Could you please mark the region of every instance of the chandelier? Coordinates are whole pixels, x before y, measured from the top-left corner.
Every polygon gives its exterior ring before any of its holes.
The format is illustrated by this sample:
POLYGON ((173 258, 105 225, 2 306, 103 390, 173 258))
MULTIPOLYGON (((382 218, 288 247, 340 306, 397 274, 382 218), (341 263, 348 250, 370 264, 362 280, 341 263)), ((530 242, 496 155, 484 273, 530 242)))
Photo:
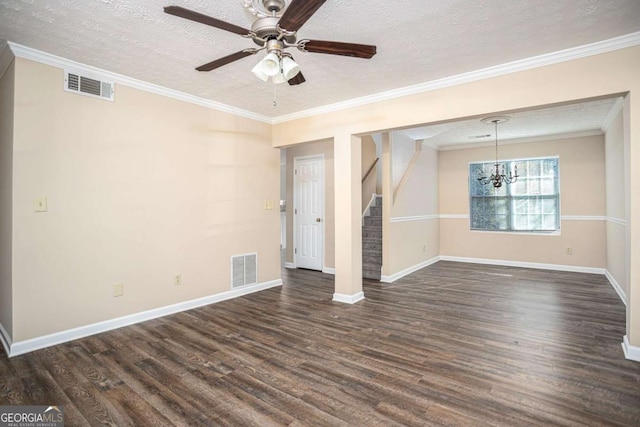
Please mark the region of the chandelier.
POLYGON ((514 170, 513 175, 510 169, 508 177, 505 172, 505 165, 498 162, 498 124, 506 122, 510 120, 510 117, 504 116, 497 116, 495 117, 490 117, 482 119, 482 122, 486 124, 493 123, 495 127, 495 146, 496 160, 492 169, 492 173, 490 177, 487 177, 484 173, 484 171, 480 171, 477 179, 481 184, 486 185, 490 183, 496 188, 502 187, 503 183, 510 184, 516 182, 518 177, 517 166, 514 166, 514 170))

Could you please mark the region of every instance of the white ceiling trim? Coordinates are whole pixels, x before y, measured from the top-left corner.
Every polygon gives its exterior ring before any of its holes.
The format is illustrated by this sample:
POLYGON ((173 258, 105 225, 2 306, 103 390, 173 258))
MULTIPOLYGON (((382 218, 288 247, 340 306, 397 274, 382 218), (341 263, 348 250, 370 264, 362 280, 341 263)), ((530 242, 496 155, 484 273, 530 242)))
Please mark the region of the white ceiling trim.
MULTIPOLYGON (((524 143, 550 141, 555 140, 576 138, 580 138, 604 135, 603 131, 599 129, 585 131, 548 135, 547 135, 499 140, 499 146, 524 143)), ((487 141, 474 143, 466 143, 437 146, 437 151, 445 151, 474 148, 491 146, 495 146, 495 140, 491 141, 487 141)))
MULTIPOLYGON (((219 111, 270 124, 276 124, 377 102, 439 89, 461 84, 544 66, 572 60, 638 45, 640 44, 640 31, 630 34, 594 43, 482 69, 445 78, 332 104, 272 118, 214 101, 132 78, 54 55, 12 42, 6 42, 15 56, 64 69, 69 68, 109 80, 119 84, 219 111)), ((0 65, 8 67, 6 59, 8 49, 5 47, 0 60, 0 65)))
POLYGON ((72 69, 81 73, 84 72, 100 79, 107 80, 130 87, 152 93, 197 105, 207 108, 270 124, 272 124, 272 119, 268 117, 207 99, 132 78, 95 67, 70 60, 15 43, 7 42, 14 56, 64 69, 72 69))
POLYGON ((640 31, 630 34, 594 43, 528 58, 436 80, 406 87, 387 91, 376 94, 327 105, 281 116, 276 117, 271 121, 276 124, 322 114, 396 98, 425 92, 503 75, 568 61, 634 46, 640 44, 640 31))

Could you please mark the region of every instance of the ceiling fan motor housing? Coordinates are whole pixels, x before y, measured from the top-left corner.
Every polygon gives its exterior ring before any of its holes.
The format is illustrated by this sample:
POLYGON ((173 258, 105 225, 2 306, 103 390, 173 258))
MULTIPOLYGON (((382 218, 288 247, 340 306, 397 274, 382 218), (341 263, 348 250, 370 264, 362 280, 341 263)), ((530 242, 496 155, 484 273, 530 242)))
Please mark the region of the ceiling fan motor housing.
POLYGON ((267 52, 272 53, 276 53, 280 56, 285 47, 282 41, 275 39, 269 39, 267 43, 267 52))
MULTIPOLYGON (((276 17, 266 17, 258 19, 253 23, 251 28, 252 32, 256 34, 257 38, 253 38, 254 42, 260 46, 264 46, 263 40, 268 40, 277 38, 279 34, 277 27, 280 18, 276 17)), ((287 35, 283 38, 289 43, 294 44, 296 40, 295 35, 287 35)))

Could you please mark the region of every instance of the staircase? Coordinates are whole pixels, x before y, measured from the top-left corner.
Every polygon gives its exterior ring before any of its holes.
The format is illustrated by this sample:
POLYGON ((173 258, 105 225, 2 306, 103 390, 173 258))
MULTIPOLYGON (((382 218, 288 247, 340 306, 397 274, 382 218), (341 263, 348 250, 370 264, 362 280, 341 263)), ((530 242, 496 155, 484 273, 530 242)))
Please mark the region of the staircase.
POLYGON ((362 256, 363 278, 378 280, 381 278, 382 256, 382 196, 376 196, 375 201, 370 207, 367 215, 363 217, 364 221, 362 229, 362 256))

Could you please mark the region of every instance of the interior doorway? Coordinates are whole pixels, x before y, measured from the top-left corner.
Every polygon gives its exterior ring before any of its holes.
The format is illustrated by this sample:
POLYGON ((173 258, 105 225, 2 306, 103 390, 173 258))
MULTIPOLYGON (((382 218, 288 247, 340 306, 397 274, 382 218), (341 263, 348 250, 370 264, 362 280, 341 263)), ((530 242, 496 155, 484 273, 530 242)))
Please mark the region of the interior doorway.
POLYGON ((293 210, 294 236, 293 260, 295 267, 323 271, 324 237, 324 156, 320 155, 312 156, 303 156, 294 158, 294 177, 293 210))

